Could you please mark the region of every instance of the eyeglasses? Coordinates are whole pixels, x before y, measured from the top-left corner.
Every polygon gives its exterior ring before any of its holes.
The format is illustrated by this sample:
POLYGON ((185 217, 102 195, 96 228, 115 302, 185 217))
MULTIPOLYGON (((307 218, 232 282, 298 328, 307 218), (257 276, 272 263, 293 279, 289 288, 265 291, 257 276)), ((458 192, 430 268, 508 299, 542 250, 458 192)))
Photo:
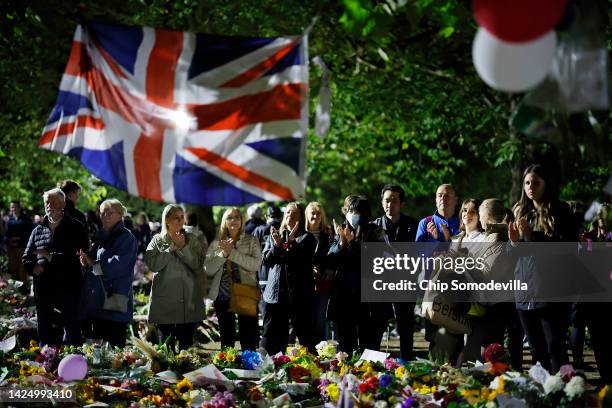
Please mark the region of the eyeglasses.
POLYGON ((114 214, 118 214, 118 212, 117 211, 113 211, 107 210, 108 211, 101 212, 101 216, 105 217, 109 217, 113 215, 114 214))

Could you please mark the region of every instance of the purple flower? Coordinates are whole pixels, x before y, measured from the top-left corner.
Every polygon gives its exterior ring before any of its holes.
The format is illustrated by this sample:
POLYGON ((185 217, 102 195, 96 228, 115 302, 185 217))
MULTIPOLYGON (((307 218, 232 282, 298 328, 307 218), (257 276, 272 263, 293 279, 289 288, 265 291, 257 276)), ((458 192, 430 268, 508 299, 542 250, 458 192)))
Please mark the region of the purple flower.
POLYGON ((404 401, 401 406, 403 408, 408 408, 412 407, 413 403, 413 397, 407 397, 404 401))

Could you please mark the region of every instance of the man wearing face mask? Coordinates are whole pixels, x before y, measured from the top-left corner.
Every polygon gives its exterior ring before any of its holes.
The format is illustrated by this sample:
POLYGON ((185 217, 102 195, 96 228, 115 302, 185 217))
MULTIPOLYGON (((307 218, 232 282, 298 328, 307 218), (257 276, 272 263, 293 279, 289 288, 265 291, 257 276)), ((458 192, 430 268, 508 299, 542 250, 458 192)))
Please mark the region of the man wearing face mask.
POLYGON ((361 242, 384 242, 384 230, 371 223, 371 208, 365 197, 353 195, 346 197, 342 211, 345 216, 346 221, 339 225, 334 222, 336 233, 335 241, 329 251, 328 258, 331 267, 337 270, 333 278, 327 315, 328 320, 334 321, 337 329, 339 345, 340 349, 350 354, 355 350, 363 351, 365 348, 379 350, 383 333, 392 314, 391 303, 371 303, 361 302, 360 284, 361 274, 361 242))
MULTIPOLYGON (((374 220, 374 224, 383 229, 385 236, 385 241, 389 244, 396 242, 414 242, 416 236, 417 224, 416 220, 411 217, 404 215, 401 211, 405 203, 405 192, 401 186, 393 184, 386 184, 381 191, 381 202, 385 215, 374 220)), ((400 358, 406 361, 413 360, 413 354, 414 308, 415 302, 394 302, 393 307, 395 314, 397 326, 397 330, 400 337, 400 358)))
POLYGON ((82 344, 80 325, 76 318, 83 279, 78 252, 87 250, 88 240, 87 230, 81 223, 65 215, 64 210, 66 197, 61 189, 55 188, 44 193, 45 218, 32 232, 22 259, 26 271, 34 276, 34 289, 37 317, 39 341, 41 345, 49 344, 51 345, 68 344, 78 345, 82 344))

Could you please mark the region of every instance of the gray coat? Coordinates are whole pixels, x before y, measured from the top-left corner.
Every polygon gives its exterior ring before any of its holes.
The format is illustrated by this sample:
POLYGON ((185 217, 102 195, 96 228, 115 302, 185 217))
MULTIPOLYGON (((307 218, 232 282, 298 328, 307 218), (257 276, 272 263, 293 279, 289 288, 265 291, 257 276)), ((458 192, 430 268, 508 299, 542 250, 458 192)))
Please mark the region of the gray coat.
POLYGON ((204 288, 202 284, 203 265, 205 253, 201 241, 189 233, 186 233, 186 245, 182 250, 170 251, 170 238, 161 234, 155 235, 147 248, 145 255, 145 262, 152 271, 156 272, 153 282, 150 299, 149 323, 166 324, 193 323, 205 319, 204 288))
MULTIPOLYGON (((228 259, 238 265, 241 283, 257 287, 257 273, 262 261, 262 256, 260 244, 257 238, 249 234, 243 233, 236 243, 236 247, 230 253, 228 259)), ((223 252, 219 247, 219 240, 214 240, 210 246, 206 256, 205 267, 206 273, 211 279, 210 286, 206 297, 212 300, 216 300, 223 271, 223 266, 227 259, 223 256, 223 252)))

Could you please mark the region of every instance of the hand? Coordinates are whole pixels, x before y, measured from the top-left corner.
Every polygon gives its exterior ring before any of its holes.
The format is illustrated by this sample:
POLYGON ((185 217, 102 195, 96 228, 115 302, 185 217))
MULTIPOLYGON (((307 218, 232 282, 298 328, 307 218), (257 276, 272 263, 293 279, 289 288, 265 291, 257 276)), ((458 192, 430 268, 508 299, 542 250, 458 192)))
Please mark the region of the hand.
POLYGON ((279 247, 281 245, 282 239, 278 230, 273 226, 271 226, 271 234, 274 244, 275 247, 279 247))
POLYGON ((356 233, 353 231, 347 226, 348 227, 341 227, 340 237, 341 239, 340 243, 342 247, 343 247, 349 244, 355 239, 356 233))
POLYGON ((450 241, 451 237, 451 235, 450 230, 449 230, 447 225, 445 224, 440 224, 440 226, 442 230, 444 236, 444 240, 446 241, 450 241))
POLYGON ((81 265, 84 267, 89 267, 93 266, 94 263, 88 255, 82 249, 76 254, 78 254, 80 261, 81 265))
POLYGON ((508 225, 508 237, 511 242, 514 243, 518 242, 520 238, 519 231, 517 227, 515 222, 509 222, 508 225))
POLYGON ((439 234, 436 226, 434 222, 432 221, 431 221, 427 224, 426 228, 427 232, 436 240, 438 240, 439 234))
POLYGON ((38 249, 34 251, 35 254, 43 257, 49 261, 51 260, 51 256, 48 250, 44 249, 38 249))
POLYGON ((220 240, 219 242, 219 246, 223 252, 223 257, 228 258, 235 245, 235 243, 232 238, 225 240, 220 240))
MULTIPOLYGON (((173 244, 174 244, 174 250, 184 248, 186 242, 185 240, 185 236, 181 231, 177 231, 179 232, 169 234, 173 244)), ((171 251, 173 251, 172 244, 171 246, 171 251)))
POLYGON ((528 240, 530 240, 532 231, 530 226, 529 225, 529 224, 525 218, 520 218, 518 221, 518 230, 520 235, 528 240))
POLYGON ((295 235, 296 237, 299 227, 299 223, 296 223, 292 229, 291 230, 288 237, 288 241, 291 242, 294 240, 295 240, 295 235))
POLYGON ((38 264, 34 266, 33 271, 33 275, 35 276, 39 276, 44 270, 44 269, 43 265, 38 264))

